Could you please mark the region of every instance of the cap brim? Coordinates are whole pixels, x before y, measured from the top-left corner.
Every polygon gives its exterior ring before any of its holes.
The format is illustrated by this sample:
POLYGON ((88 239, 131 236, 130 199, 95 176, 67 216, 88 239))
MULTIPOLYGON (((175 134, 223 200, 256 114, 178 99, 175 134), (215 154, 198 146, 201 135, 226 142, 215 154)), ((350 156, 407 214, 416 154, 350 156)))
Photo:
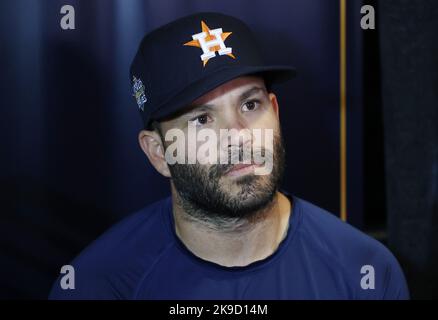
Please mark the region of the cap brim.
POLYGON ((174 95, 165 102, 161 104, 158 108, 151 116, 150 120, 157 120, 171 116, 178 111, 182 110, 189 105, 195 100, 219 86, 231 80, 241 76, 259 74, 266 79, 267 82, 271 84, 284 82, 296 76, 296 70, 291 66, 279 66, 269 66, 249 67, 251 66, 241 67, 226 68, 216 71, 215 73, 206 75, 204 78, 190 84, 181 90, 181 92, 174 95))

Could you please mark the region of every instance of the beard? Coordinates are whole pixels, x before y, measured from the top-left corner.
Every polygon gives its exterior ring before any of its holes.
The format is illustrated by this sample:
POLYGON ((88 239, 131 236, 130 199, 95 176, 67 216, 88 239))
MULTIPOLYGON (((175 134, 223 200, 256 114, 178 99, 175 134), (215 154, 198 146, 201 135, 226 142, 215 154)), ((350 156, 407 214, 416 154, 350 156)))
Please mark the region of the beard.
POLYGON ((274 134, 273 151, 261 147, 261 153, 267 159, 272 159, 272 171, 266 175, 256 175, 251 173, 232 179, 227 180, 226 173, 232 168, 234 164, 217 164, 213 165, 189 164, 177 164, 169 165, 173 183, 177 193, 177 203, 181 206, 191 219, 207 222, 217 227, 223 227, 228 224, 242 219, 253 220, 272 204, 275 195, 281 183, 284 171, 285 161, 285 152, 281 132, 274 134))

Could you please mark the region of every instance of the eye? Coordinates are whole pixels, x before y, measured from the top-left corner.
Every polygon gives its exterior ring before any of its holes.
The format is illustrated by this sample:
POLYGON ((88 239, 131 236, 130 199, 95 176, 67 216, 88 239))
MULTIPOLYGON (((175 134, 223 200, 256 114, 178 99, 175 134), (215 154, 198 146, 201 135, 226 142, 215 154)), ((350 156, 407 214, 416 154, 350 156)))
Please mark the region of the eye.
POLYGON ((246 112, 248 111, 252 111, 258 108, 259 104, 259 101, 255 100, 251 100, 244 103, 242 107, 242 111, 246 112))
POLYGON ((197 126, 201 126, 207 124, 209 121, 210 120, 208 115, 206 114, 202 114, 190 120, 192 122, 197 126))

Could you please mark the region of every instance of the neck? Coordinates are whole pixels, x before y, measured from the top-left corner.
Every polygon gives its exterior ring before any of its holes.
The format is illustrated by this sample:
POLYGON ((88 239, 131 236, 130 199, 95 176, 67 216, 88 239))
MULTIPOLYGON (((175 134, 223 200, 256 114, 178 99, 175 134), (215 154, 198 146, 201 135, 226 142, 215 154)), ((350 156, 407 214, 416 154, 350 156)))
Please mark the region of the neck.
POLYGON ((255 213, 248 219, 229 219, 218 224, 204 219, 197 219, 185 212, 180 203, 177 193, 172 186, 173 212, 175 224, 175 232, 180 239, 191 252, 202 259, 225 266, 244 266, 267 257, 274 253, 287 233, 291 209, 291 204, 288 198, 279 192, 276 193, 271 203, 259 212, 255 213))

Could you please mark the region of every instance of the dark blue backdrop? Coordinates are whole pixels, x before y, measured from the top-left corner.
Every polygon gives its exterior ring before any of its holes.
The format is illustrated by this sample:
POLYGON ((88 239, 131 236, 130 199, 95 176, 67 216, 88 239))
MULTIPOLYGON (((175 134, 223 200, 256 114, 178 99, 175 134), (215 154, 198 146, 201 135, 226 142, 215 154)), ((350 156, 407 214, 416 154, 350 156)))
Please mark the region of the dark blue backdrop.
MULTIPOLYGON (((157 1, 129 0, 57 1, 9 0, 0 3, 1 69, 1 213, 0 236, 1 256, 0 297, 45 297, 61 265, 68 263, 80 250, 108 227, 131 212, 167 195, 169 191, 168 182, 153 170, 138 146, 137 135, 141 127, 141 121, 131 94, 128 69, 139 42, 145 33, 176 18, 198 11, 216 11, 236 16, 247 22, 254 30, 268 60, 273 63, 295 65, 298 70, 298 78, 273 89, 279 97, 281 118, 287 153, 287 167, 284 183, 285 189, 338 215, 340 208, 340 63, 340 17, 338 0, 203 1, 199 0, 163 0, 157 1), (67 3, 75 7, 76 30, 62 30, 60 26, 60 8, 67 3)), ((348 1, 347 134, 348 139, 347 176, 348 222, 362 227, 362 96, 361 31, 359 27, 360 1, 348 1)))

